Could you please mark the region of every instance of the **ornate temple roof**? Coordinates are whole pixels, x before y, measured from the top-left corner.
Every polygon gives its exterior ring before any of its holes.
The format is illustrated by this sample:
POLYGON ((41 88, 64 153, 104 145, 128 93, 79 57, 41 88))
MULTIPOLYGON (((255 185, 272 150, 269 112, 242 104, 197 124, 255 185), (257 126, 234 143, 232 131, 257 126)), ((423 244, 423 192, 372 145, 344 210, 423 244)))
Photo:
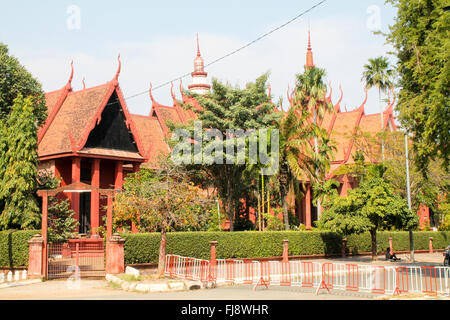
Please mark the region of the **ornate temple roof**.
MULTIPOLYGON (((48 114, 47 120, 38 132, 38 155, 41 160, 59 157, 87 153, 83 149, 92 130, 100 123, 102 114, 108 104, 112 95, 116 95, 123 113, 126 127, 130 131, 136 145, 138 152, 134 152, 122 153, 120 157, 115 150, 97 150, 100 156, 106 156, 126 158, 140 160, 144 160, 147 156, 142 144, 135 125, 129 112, 119 85, 118 80, 120 72, 121 64, 119 55, 119 66, 115 76, 111 81, 101 85, 77 91, 72 90, 71 82, 73 77, 73 63, 69 80, 64 88, 45 94, 48 114)), ((95 150, 89 150, 88 154, 95 155, 95 150)))
MULTIPOLYGON (((45 94, 48 111, 47 121, 38 133, 38 153, 41 160, 59 156, 90 155, 117 157, 144 161, 143 167, 156 168, 160 155, 170 152, 167 141, 169 132, 169 123, 176 124, 186 124, 197 117, 195 111, 182 109, 181 104, 189 104, 199 112, 203 109, 194 98, 185 95, 181 80, 179 87, 181 99, 177 100, 172 83, 171 92, 173 103, 170 107, 159 103, 152 96, 152 86, 150 85, 149 94, 152 105, 148 115, 140 115, 130 114, 118 83, 118 77, 120 73, 121 64, 119 58, 119 66, 115 76, 111 81, 101 85, 76 91, 72 90, 71 82, 73 77, 73 63, 71 67, 71 73, 67 83, 63 88, 45 94), (85 148, 86 141, 90 133, 101 120, 102 112, 115 92, 125 117, 125 122, 135 141, 138 152, 121 152, 117 150, 101 150, 94 148, 85 148)), ((334 105, 333 112, 327 112, 319 122, 320 126, 328 131, 337 148, 334 155, 330 174, 341 165, 354 162, 352 156, 356 151, 351 136, 358 130, 375 134, 381 131, 381 125, 380 114, 365 115, 365 106, 367 99, 367 89, 362 104, 354 110, 342 112, 341 104, 344 93, 340 86, 340 98, 334 105)), ((382 127, 386 130, 397 130, 393 113, 395 98, 388 105, 383 114, 384 122, 382 127)), ((314 66, 310 35, 308 35, 308 43, 305 68, 314 66)), ((197 41, 197 58, 193 75, 203 72, 203 65, 199 47, 197 41)), ((293 92, 288 88, 287 97, 292 108, 294 102, 293 92)), ((331 104, 332 86, 324 99, 331 104)), ((273 112, 281 112, 275 108, 273 112)), ((269 99, 271 90, 269 86, 269 99)))

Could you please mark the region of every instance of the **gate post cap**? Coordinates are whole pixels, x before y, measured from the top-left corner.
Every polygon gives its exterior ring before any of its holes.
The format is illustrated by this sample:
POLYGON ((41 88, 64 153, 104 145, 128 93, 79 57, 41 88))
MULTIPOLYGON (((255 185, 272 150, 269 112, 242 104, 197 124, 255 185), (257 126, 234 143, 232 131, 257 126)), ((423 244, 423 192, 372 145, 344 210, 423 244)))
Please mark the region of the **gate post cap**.
POLYGON ((45 240, 44 239, 41 234, 35 234, 31 239, 26 242, 31 243, 41 243, 45 240))
POLYGON ((123 242, 125 242, 125 239, 121 238, 119 233, 114 233, 110 239, 110 242, 118 243, 123 242))

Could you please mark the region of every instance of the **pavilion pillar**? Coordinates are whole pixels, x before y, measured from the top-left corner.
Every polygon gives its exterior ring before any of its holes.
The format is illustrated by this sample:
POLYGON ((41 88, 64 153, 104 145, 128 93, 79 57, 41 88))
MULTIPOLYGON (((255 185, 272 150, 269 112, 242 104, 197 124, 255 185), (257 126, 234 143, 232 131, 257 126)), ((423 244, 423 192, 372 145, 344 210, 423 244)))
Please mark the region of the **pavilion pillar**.
POLYGON ((112 238, 113 233, 112 232, 113 227, 112 225, 113 221, 112 210, 112 206, 113 194, 111 193, 112 194, 108 194, 107 203, 107 244, 111 238, 112 238))
MULTIPOLYGON (((92 190, 91 195, 91 234, 98 234, 98 228, 100 225, 100 207, 99 194, 98 190, 92 190)), ((100 159, 93 159, 92 163, 91 172, 91 185, 94 189, 100 187, 100 159)))
POLYGON ((114 183, 116 191, 117 190, 121 190, 123 185, 123 161, 118 161, 116 162, 115 163, 115 183, 114 183))
MULTIPOLYGON (((71 183, 81 182, 81 158, 73 158, 72 161, 71 179, 71 183)), ((75 212, 74 217, 78 222, 80 218, 79 213, 80 215, 80 194, 78 193, 71 193, 70 197, 71 197, 72 210, 75 212)), ((77 226, 77 231, 79 231, 79 226, 77 226)))
POLYGON ((306 216, 306 220, 305 225, 306 225, 306 229, 309 230, 311 229, 311 223, 312 219, 311 218, 311 185, 309 184, 308 183, 305 197, 305 201, 306 213, 305 211, 306 216))
MULTIPOLYGON (((140 163, 133 163, 133 173, 135 173, 139 171, 140 167, 140 163)), ((131 229, 132 233, 137 233, 139 232, 137 227, 136 226, 134 222, 132 222, 131 225, 131 229)), ((121 186, 120 190, 122 188, 122 184, 121 186)))
POLYGON ((341 194, 340 195, 345 197, 346 195, 347 197, 347 191, 351 189, 351 188, 348 177, 347 175, 344 175, 343 180, 343 185, 341 190, 341 194))
POLYGON ((48 193, 47 191, 43 191, 42 196, 42 211, 41 228, 41 232, 43 240, 42 253, 42 268, 41 268, 43 276, 46 277, 47 273, 47 264, 48 236, 47 237, 48 229, 48 193))

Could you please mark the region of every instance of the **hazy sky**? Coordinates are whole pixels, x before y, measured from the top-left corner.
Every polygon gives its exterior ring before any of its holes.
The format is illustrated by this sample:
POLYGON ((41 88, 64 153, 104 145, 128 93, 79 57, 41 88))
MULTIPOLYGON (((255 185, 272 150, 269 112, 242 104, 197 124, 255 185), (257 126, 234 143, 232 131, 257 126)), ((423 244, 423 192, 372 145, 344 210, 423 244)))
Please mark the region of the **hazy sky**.
MULTIPOLYGON (((193 71, 193 60, 196 55, 196 33, 199 34, 201 51, 206 64, 229 53, 288 21, 321 0, 237 0, 217 1, 213 0, 179 1, 115 1, 111 0, 81 1, 42 0, 38 1, 0 1, 0 41, 8 45, 11 53, 41 82, 45 91, 51 91, 64 87, 70 73, 70 61, 74 60, 75 73, 72 85, 75 91, 81 89, 83 76, 88 87, 104 83, 112 79, 117 69, 117 55, 121 53, 122 69, 119 81, 126 98, 145 91, 151 82, 154 87, 193 71)), ((361 80, 363 66, 369 58, 387 54, 389 50, 383 37, 374 35, 372 31, 379 27, 385 32, 395 16, 395 9, 384 4, 384 0, 328 0, 313 11, 240 52, 207 68, 209 82, 212 77, 242 86, 268 71, 274 102, 281 96, 285 104, 288 85, 292 88, 295 82, 295 74, 303 71, 307 43, 308 25, 310 27, 315 66, 325 68, 333 89, 333 101, 338 102, 340 84, 344 92, 342 105, 352 110, 360 106, 364 98, 363 84, 361 80)), ((146 114, 150 111, 151 103, 147 93, 127 100, 127 104, 132 113, 146 114)), ((159 103, 172 105, 169 85, 152 92, 159 103)), ((379 112, 377 90, 369 91, 366 114, 379 112)), ((182 80, 185 88, 192 82, 189 77, 182 80)), ((178 90, 179 80, 174 83, 178 90)))

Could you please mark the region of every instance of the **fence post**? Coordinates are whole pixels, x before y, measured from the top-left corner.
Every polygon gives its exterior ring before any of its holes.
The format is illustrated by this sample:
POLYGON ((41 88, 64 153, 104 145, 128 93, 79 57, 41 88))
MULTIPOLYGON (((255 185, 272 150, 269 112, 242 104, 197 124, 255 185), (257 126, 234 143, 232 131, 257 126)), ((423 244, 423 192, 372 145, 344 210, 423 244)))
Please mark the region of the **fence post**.
POLYGON ((105 274, 113 274, 124 273, 125 269, 124 264, 124 245, 125 239, 121 238, 119 234, 115 233, 109 240, 107 243, 106 254, 105 274))
POLYGON ((28 275, 31 280, 32 279, 40 278, 44 275, 42 265, 43 267, 43 250, 44 238, 39 234, 35 234, 32 239, 28 240, 29 248, 29 252, 28 275))
POLYGON ((346 256, 346 248, 347 238, 343 238, 342 241, 342 247, 341 254, 344 259, 346 256))
POLYGON ((289 240, 287 239, 286 238, 283 242, 283 247, 282 262, 287 263, 289 260, 289 255, 288 246, 289 240))
POLYGON ((432 254, 433 254, 433 237, 430 237, 429 240, 429 253, 432 254))
POLYGON ((393 245, 392 237, 389 237, 389 245, 391 254, 394 254, 393 245))

